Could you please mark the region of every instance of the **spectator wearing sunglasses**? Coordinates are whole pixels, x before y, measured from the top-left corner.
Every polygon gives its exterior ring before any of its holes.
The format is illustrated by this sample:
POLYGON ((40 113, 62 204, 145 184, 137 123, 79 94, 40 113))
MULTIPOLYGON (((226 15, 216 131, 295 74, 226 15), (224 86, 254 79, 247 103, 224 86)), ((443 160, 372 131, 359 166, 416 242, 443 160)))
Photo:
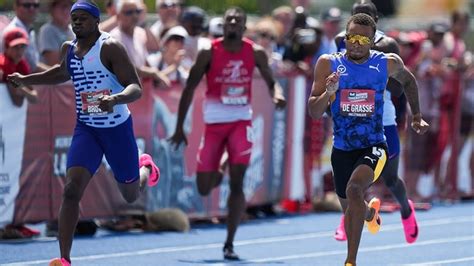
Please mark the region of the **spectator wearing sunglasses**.
POLYGON ((279 30, 280 24, 275 22, 271 17, 267 17, 269 18, 264 18, 257 22, 255 26, 255 30, 253 38, 256 44, 260 45, 264 49, 269 61, 269 65, 274 73, 279 74, 283 71, 283 56, 275 51, 276 42, 279 38, 278 34, 279 30))
POLYGON ((158 15, 158 19, 150 28, 151 33, 158 39, 159 39, 165 29, 169 29, 179 24, 179 17, 181 13, 181 2, 178 0, 156 0, 156 11, 158 15))
MULTIPOLYGON (((14 3, 15 16, 10 23, 5 29, 4 31, 14 27, 19 27, 23 29, 28 33, 28 37, 30 41, 26 49, 25 56, 30 67, 33 72, 42 71, 47 69, 47 67, 39 62, 39 51, 37 45, 36 46, 37 41, 35 32, 33 30, 32 26, 36 19, 39 10, 40 4, 40 0, 16 0, 14 3)), ((3 49, 4 45, 0 45, 0 49, 3 49)))
POLYGON ((120 41, 125 47, 132 61, 135 66, 139 76, 142 78, 151 78, 158 83, 164 83, 165 87, 169 85, 169 80, 156 69, 148 66, 146 59, 149 54, 147 48, 146 50, 147 36, 146 31, 138 25, 140 21, 140 17, 144 11, 142 8, 144 4, 142 0, 119 0, 116 5, 118 26, 110 32, 111 36, 120 41))

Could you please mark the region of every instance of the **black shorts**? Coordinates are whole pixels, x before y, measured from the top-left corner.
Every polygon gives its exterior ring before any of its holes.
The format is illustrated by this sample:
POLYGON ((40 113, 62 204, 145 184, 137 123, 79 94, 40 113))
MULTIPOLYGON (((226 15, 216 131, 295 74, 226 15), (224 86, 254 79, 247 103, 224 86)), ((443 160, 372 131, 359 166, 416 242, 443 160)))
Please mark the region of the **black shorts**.
POLYGON ((374 170, 374 182, 378 179, 384 167, 387 160, 387 147, 385 143, 380 143, 368 148, 346 151, 335 148, 332 149, 331 160, 335 187, 337 195, 342 198, 346 198, 346 188, 349 180, 353 172, 359 165, 363 164, 368 166, 374 170))

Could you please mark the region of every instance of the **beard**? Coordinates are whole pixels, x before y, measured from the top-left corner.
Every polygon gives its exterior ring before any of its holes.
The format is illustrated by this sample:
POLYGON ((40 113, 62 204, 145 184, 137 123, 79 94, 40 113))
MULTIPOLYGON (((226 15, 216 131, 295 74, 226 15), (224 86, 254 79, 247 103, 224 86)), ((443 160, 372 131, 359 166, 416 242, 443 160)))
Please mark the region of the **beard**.
POLYGON ((360 60, 364 58, 366 56, 360 56, 348 55, 349 59, 357 61, 358 60, 360 60))
POLYGON ((360 52, 356 53, 347 53, 347 58, 351 60, 352 61, 360 61, 366 59, 370 56, 370 53, 364 54, 360 52))
POLYGON ((226 37, 231 40, 233 40, 237 39, 238 36, 237 33, 233 32, 229 33, 228 33, 226 37))

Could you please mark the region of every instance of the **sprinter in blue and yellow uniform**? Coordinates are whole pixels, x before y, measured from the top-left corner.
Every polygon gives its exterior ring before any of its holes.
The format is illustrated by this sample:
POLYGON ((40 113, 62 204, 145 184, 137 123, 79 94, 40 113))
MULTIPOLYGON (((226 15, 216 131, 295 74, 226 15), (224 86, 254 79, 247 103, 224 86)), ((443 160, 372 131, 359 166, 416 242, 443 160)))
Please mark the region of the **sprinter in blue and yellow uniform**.
POLYGON ((345 226, 348 243, 348 253, 345 262, 346 266, 355 265, 357 253, 365 220, 371 233, 378 233, 382 221, 379 215, 380 199, 374 198, 367 204, 364 200, 364 193, 379 176, 387 159, 387 146, 384 134, 383 117, 384 92, 389 77, 394 78, 402 84, 413 114, 412 127, 417 133, 422 134, 430 127, 422 118, 419 107, 418 90, 414 76, 405 67, 403 62, 398 55, 390 53, 384 53, 372 50, 376 28, 375 22, 368 14, 356 14, 351 17, 347 23, 345 41, 347 50, 343 53, 327 54, 320 57, 316 65, 312 90, 308 103, 309 114, 315 119, 319 119, 329 106, 332 114, 334 141, 331 159, 336 190, 345 214, 345 226))

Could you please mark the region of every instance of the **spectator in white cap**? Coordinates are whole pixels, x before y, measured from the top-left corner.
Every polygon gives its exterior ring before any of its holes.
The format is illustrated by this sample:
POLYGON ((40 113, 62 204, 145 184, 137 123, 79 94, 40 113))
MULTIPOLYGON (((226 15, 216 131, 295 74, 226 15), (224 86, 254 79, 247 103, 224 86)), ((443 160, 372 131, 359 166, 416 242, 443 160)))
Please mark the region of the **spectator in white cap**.
POLYGON ((158 69, 162 74, 167 76, 171 84, 180 83, 183 85, 188 76, 188 70, 182 66, 185 54, 184 45, 185 38, 188 37, 187 31, 181 26, 176 26, 162 32, 164 33, 160 40, 161 51, 157 53, 149 55, 147 59, 150 66, 158 69))
POLYGON ((223 24, 224 22, 222 17, 213 17, 209 22, 209 30, 208 28, 210 38, 213 39, 219 38, 223 36, 223 24))

